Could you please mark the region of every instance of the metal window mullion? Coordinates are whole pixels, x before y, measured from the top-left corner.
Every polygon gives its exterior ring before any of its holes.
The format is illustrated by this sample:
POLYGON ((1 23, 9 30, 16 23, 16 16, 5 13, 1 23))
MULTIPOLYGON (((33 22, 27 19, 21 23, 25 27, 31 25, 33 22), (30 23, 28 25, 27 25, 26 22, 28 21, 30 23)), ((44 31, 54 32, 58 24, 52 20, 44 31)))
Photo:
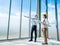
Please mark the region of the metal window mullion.
MULTIPOLYGON (((39 20, 41 21, 41 1, 43 0, 39 0, 39 20)), ((39 30, 40 28, 39 33, 39 37, 41 37, 41 23, 39 25, 39 30)))
POLYGON ((12 0, 10 0, 9 12, 8 24, 7 35, 7 40, 9 36, 9 30, 10 24, 10 20, 11 8, 12 0))
POLYGON ((23 4, 23 0, 21 0, 21 7, 20 18, 20 29, 19 38, 21 38, 21 32, 22 20, 22 14, 23 4))
MULTIPOLYGON (((46 8, 47 20, 48 18, 48 0, 44 0, 46 1, 46 8)), ((49 37, 48 34, 48 29, 47 32, 47 37, 49 37)))
MULTIPOLYGON (((37 0, 37 15, 39 16, 39 20, 41 20, 41 0, 37 0)), ((41 24, 39 24, 39 37, 41 37, 41 24)))
POLYGON ((30 36, 30 32, 31 28, 30 30, 31 24, 31 18, 30 20, 31 16, 31 0, 30 1, 30 5, 29 16, 30 17, 29 20, 29 38, 30 36))
POLYGON ((48 0, 46 0, 46 9, 47 19, 48 17, 48 0))
POLYGON ((55 13, 56 23, 57 35, 57 40, 59 40, 59 36, 58 25, 58 18, 57 7, 57 0, 55 0, 55 13))

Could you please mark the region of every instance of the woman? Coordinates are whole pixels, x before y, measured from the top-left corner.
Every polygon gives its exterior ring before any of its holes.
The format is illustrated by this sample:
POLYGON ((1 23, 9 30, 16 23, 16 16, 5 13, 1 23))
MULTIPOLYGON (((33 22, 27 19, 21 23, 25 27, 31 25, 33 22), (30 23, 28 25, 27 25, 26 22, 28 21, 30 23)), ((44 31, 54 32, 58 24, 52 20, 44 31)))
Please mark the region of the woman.
POLYGON ((44 40, 44 44, 47 44, 47 35, 46 37, 47 27, 48 23, 47 16, 46 14, 43 14, 43 20, 42 24, 43 28, 42 29, 44 40))

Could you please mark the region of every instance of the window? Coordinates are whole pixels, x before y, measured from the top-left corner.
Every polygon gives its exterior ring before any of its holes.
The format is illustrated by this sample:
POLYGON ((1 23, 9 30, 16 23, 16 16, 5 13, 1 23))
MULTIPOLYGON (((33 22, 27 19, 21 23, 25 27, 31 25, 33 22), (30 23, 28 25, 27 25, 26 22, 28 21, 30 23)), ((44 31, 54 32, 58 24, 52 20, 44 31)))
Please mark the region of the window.
POLYGON ((4 1, 6 0, 0 0, 0 40, 7 39, 7 33, 8 27, 8 23, 9 11, 9 7, 10 1, 8 0, 4 1))
MULTIPOLYGON (((46 0, 41 0, 41 21, 43 21, 43 14, 46 13, 46 0)), ((41 37, 43 37, 42 28, 42 23, 41 26, 41 37)))
POLYGON ((30 1, 28 0, 23 0, 23 4, 22 11, 22 19, 21 32, 21 38, 28 37, 29 37, 29 18, 23 17, 25 16, 29 17, 29 11, 30 1))
POLYGON ((57 8, 58 12, 57 10, 58 14, 58 25, 59 37, 59 41, 60 39, 60 0, 57 0, 57 8))
POLYGON ((12 0, 11 11, 10 19, 9 32, 9 39, 18 38, 19 38, 20 28, 20 11, 21 3, 20 5, 21 1, 22 0, 12 0))
MULTIPOLYGON (((36 13, 37 9, 37 5, 35 4, 37 4, 36 1, 37 0, 31 0, 31 18, 33 18, 35 18, 36 13)), ((32 19, 31 19, 31 23, 30 21, 31 25, 30 29, 30 33, 31 35, 32 23, 32 19)), ((37 24, 37 36, 38 34, 38 30, 39 32, 38 26, 37 24)), ((33 35, 35 38, 35 33, 33 31, 33 35)))
POLYGON ((48 20, 51 26, 52 27, 48 27, 48 37, 53 39, 57 39, 57 35, 56 24, 55 11, 55 0, 49 0, 48 3, 48 20))

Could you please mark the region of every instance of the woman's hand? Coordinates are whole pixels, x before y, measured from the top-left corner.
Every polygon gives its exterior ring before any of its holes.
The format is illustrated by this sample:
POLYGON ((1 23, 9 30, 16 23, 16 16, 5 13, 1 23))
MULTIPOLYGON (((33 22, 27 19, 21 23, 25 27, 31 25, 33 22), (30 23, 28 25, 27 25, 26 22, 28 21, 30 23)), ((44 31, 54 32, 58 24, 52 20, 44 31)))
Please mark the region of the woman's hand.
POLYGON ((48 24, 41 23, 46 26, 48 24))
POLYGON ((34 20, 33 22, 35 22, 34 20))

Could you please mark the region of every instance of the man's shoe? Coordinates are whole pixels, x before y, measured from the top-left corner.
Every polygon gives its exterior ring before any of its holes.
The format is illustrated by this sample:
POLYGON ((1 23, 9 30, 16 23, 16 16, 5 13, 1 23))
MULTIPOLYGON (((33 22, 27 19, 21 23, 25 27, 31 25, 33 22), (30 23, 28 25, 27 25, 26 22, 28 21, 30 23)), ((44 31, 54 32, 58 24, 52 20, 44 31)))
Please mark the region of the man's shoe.
POLYGON ((36 41, 37 40, 33 41, 36 42, 36 41))
POLYGON ((29 40, 29 42, 32 41, 34 40, 29 40))

